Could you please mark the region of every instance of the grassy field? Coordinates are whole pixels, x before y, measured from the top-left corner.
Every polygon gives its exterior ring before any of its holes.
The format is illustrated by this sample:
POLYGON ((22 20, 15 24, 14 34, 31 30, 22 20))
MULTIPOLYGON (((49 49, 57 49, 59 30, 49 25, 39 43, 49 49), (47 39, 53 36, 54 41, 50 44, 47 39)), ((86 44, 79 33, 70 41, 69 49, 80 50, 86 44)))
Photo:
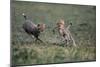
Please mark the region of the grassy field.
POLYGON ((13 10, 12 11, 12 15, 11 32, 11 44, 12 54, 11 52, 12 60, 12 64, 17 65, 35 64, 60 63, 67 62, 84 61, 91 61, 96 60, 96 7, 94 6, 69 5, 49 4, 41 3, 23 2, 13 2, 12 5, 13 10), (64 24, 68 25, 70 21, 72 24, 70 30, 76 42, 77 46, 78 47, 74 47, 72 44, 68 44, 72 46, 64 46, 64 43, 63 43, 58 39, 57 38, 58 33, 53 34, 52 30, 55 26, 57 20, 59 19, 62 18, 64 19, 66 23, 64 24), (22 26, 25 21, 22 15, 23 12, 27 14, 30 20, 37 24, 38 23, 45 23, 47 27, 47 29, 40 35, 40 39, 41 39, 47 44, 39 43, 41 42, 36 42, 26 33, 24 31, 22 27, 22 26))

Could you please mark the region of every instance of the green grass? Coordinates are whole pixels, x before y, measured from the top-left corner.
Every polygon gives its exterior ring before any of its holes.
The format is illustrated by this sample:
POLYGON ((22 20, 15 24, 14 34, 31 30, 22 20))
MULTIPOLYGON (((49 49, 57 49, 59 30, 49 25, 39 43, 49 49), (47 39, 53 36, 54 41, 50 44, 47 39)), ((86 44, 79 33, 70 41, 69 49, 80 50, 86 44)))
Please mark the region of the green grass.
POLYGON ((12 3, 13 6, 11 7, 13 8, 12 15, 11 32, 11 39, 12 59, 12 63, 16 65, 37 64, 55 63, 69 62, 82 61, 89 61, 96 60, 96 12, 95 8, 97 7, 93 6, 69 5, 64 5, 40 3, 24 2, 19 2, 17 1, 12 3), (70 29, 71 32, 76 42, 77 46, 78 47, 75 47, 70 44, 71 46, 64 46, 64 44, 58 39, 56 37, 58 34, 59 33, 53 34, 52 30, 55 26, 57 20, 59 19, 62 18, 66 21, 65 22, 66 26, 70 22, 73 24, 70 29), (46 44, 41 43, 37 42, 33 42, 35 41, 28 35, 24 31, 22 27, 22 26, 25 21, 22 15, 23 12, 27 14, 32 21, 37 24, 38 23, 45 23, 47 27, 47 28, 40 36, 40 37, 46 44))
POLYGON ((39 64, 54 63, 69 62, 82 61, 86 61, 95 60, 95 53, 94 55, 95 51, 95 47, 63 47, 55 45, 51 45, 51 44, 46 45, 40 44, 42 45, 38 44, 40 45, 36 44, 24 44, 23 47, 19 45, 19 46, 14 47, 13 49, 15 52, 13 54, 13 63, 20 64, 39 64))

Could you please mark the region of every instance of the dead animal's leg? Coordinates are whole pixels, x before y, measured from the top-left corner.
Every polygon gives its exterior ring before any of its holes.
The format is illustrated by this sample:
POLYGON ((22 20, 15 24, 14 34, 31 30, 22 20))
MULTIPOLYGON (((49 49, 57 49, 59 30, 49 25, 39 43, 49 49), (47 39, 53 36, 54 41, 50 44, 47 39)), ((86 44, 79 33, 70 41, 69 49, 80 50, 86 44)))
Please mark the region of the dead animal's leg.
POLYGON ((41 39, 37 38, 35 39, 38 40, 43 43, 43 41, 41 39))
POLYGON ((37 37, 36 37, 32 35, 29 36, 33 39, 34 39, 35 43, 36 42, 38 41, 43 42, 42 40, 37 37))
POLYGON ((45 44, 47 43, 44 43, 41 39, 37 37, 36 40, 36 41, 40 41, 41 43, 45 44))

